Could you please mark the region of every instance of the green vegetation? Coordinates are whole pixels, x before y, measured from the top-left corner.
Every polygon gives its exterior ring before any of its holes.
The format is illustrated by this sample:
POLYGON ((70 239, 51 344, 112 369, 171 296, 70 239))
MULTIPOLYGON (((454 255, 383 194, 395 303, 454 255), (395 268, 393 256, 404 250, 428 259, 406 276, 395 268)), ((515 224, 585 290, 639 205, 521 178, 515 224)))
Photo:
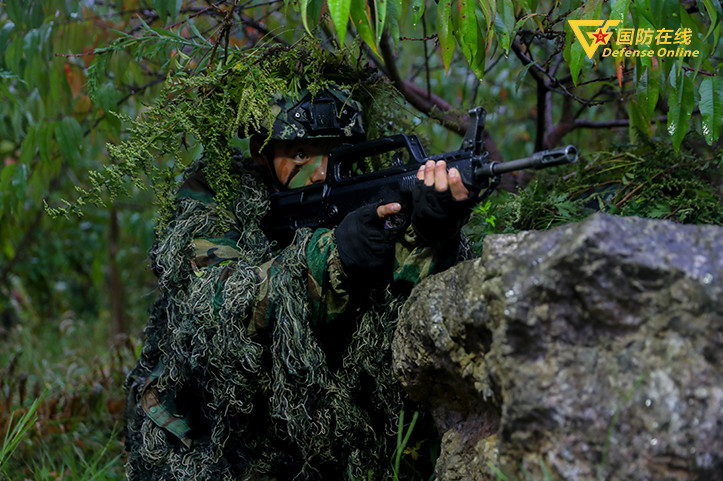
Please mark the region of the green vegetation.
POLYGON ((703 157, 692 154, 692 146, 676 155, 668 143, 650 142, 642 145, 621 148, 613 152, 600 152, 583 156, 576 164, 555 168, 540 174, 518 193, 498 192, 477 207, 466 229, 475 249, 479 254, 484 236, 490 233, 511 233, 523 230, 544 230, 560 225, 581 220, 597 212, 626 216, 635 216, 669 220, 682 223, 723 225, 723 157, 703 157))
MULTIPOLYGON (((258 101, 275 88, 294 87, 295 78, 322 65, 340 65, 340 58, 379 81, 394 85, 408 103, 402 109, 380 97, 378 107, 394 111, 393 126, 375 125, 371 135, 409 129, 420 135, 430 155, 459 148, 466 109, 482 104, 488 112, 489 146, 498 160, 522 157, 540 149, 574 142, 584 153, 579 164, 544 173, 516 195, 500 190, 474 215, 468 230, 478 249, 485 234, 552 227, 599 211, 693 223, 721 223, 721 165, 720 136, 723 119, 721 8, 719 2, 523 0, 482 2, 414 0, 269 1, 133 0, 100 3, 76 0, 7 0, 0 2, 0 354, 0 431, 3 437, 0 479, 123 479, 121 382, 136 356, 155 285, 145 254, 152 244, 156 212, 165 205, 181 168, 206 151, 227 160, 228 140, 239 147, 234 129, 244 122, 260 122, 258 101), (620 19, 624 28, 690 29, 690 48, 700 51, 697 57, 655 59, 648 57, 586 57, 567 20, 620 19), (325 59, 320 65, 294 50, 307 29, 312 35, 304 46, 325 59), (82 217, 49 217, 46 210, 68 207, 64 200, 77 207, 82 217), (263 57, 283 79, 279 83, 254 60, 263 57), (244 58, 255 75, 243 77, 233 68, 244 58), (630 141, 636 146, 612 147, 630 141)), ((214 178, 223 198, 234 185, 221 166, 214 178)), ((413 459, 415 446, 405 446, 400 463, 413 459)), ((630 50, 616 38, 609 43, 615 51, 630 50)), ((659 48, 655 39, 645 50, 659 48)))
POLYGON ((14 353, 6 366, 2 366, 0 405, 4 406, 0 420, 0 429, 5 435, 0 454, 0 479, 17 480, 124 480, 122 440, 124 397, 120 387, 127 371, 134 361, 139 344, 128 339, 109 347, 104 330, 76 324, 68 318, 55 333, 44 329, 18 330, 2 341, 7 345, 22 345, 25 349, 14 353))

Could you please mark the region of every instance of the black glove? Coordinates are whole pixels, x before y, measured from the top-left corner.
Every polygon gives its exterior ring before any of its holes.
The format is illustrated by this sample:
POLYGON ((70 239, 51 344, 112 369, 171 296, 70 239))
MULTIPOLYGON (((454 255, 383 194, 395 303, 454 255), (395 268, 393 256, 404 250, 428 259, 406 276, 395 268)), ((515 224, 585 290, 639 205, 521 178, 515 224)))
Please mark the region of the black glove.
POLYGON ((466 200, 455 200, 449 189, 442 192, 437 191, 434 186, 426 186, 422 181, 417 181, 412 190, 413 209, 411 218, 412 226, 425 243, 429 245, 438 245, 458 235, 463 225, 467 222, 472 208, 475 204, 477 196, 472 191, 466 200))
POLYGON ((345 272, 350 280, 355 283, 370 280, 379 280, 379 276, 386 278, 391 272, 393 265, 396 236, 396 232, 384 228, 385 219, 378 217, 376 205, 367 205, 356 210, 347 215, 335 229, 335 235, 338 252, 345 272))

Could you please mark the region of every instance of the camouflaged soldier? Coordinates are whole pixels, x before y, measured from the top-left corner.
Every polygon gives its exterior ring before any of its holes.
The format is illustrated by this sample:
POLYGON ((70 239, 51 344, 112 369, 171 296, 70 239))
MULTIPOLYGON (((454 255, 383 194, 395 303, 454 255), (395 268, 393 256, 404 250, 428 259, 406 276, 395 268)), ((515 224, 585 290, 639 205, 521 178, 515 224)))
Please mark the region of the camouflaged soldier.
MULTIPOLYGON (((451 266, 459 256, 459 230, 470 209, 469 193, 455 170, 448 172, 444 163, 430 162, 419 168, 412 223, 404 233, 384 230, 384 219, 402 208, 398 203, 365 206, 351 213, 335 229, 299 230, 290 246, 275 246, 262 233, 261 221, 268 211, 268 192, 324 182, 330 149, 342 142, 354 142, 365 138, 361 107, 346 91, 333 87, 313 96, 305 90, 296 98, 280 96, 270 102, 277 121, 250 138, 251 159, 236 162, 242 187, 231 210, 217 205, 200 163, 192 168, 178 192, 175 217, 153 247, 151 257, 161 292, 146 330, 147 339, 139 361, 125 383, 129 398, 127 446, 129 452, 128 473, 129 480, 389 479, 398 416, 407 401, 391 370, 391 344, 396 314, 410 290, 423 277, 451 266)), ((421 460, 415 468, 424 471, 421 460)))

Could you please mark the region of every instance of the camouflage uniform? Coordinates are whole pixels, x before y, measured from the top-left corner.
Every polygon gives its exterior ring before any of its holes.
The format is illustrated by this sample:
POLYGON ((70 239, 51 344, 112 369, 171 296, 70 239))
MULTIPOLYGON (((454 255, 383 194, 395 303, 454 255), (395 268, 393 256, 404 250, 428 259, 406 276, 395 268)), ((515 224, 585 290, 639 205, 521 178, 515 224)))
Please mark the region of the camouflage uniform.
POLYGON ((451 266, 458 258, 458 238, 442 248, 433 249, 419 244, 411 227, 396 245, 394 272, 390 283, 369 292, 354 286, 345 274, 334 242, 334 229, 300 230, 291 245, 275 250, 258 227, 268 207, 266 185, 253 171, 238 164, 243 185, 232 211, 218 206, 200 168, 192 171, 178 193, 176 215, 150 253, 161 292, 146 330, 147 339, 138 363, 125 382, 129 398, 127 445, 129 451, 128 474, 129 480, 253 480, 271 476, 284 479, 387 479, 394 446, 397 417, 406 399, 391 370, 391 344, 397 312, 413 285, 428 275, 451 266))

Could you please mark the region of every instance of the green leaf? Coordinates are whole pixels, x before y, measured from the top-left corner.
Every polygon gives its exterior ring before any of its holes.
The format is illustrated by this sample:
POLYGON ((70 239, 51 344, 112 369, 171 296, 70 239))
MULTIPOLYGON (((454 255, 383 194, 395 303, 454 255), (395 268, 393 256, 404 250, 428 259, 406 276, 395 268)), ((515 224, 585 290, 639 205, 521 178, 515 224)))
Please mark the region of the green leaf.
POLYGON ((39 128, 37 136, 37 144, 40 157, 42 162, 46 164, 50 164, 50 150, 49 146, 52 139, 53 131, 52 126, 46 123, 39 128))
POLYGON ((651 2, 650 0, 639 0, 635 2, 634 1, 632 9, 640 18, 646 20, 648 24, 652 27, 655 22, 652 15, 651 2))
POLYGON ((386 24, 385 28, 396 49, 396 47, 400 37, 400 27, 399 22, 402 9, 402 0, 388 0, 389 4, 388 4, 385 24, 386 24))
MULTIPOLYGON (((638 29, 651 29, 655 30, 650 11, 650 4, 649 0, 644 0, 635 2, 631 6, 631 11, 634 15, 634 26, 638 29)), ((642 56, 637 60, 640 64, 649 68, 652 68, 653 63, 652 58, 646 55, 647 56, 642 56)), ((651 50, 652 46, 648 45, 637 45, 637 47, 641 52, 645 52, 651 50)))
POLYGON ((30 61, 26 62, 23 74, 23 77, 26 82, 33 87, 43 87, 48 84, 45 80, 47 79, 47 63, 41 59, 40 55, 34 55, 30 61))
POLYGON ((440 0, 437 6, 436 18, 437 22, 437 30, 441 51, 443 63, 445 67, 445 71, 448 73, 453 55, 455 44, 453 29, 451 27, 451 0, 440 0))
POLYGON ((14 192, 11 189, 11 183, 14 177, 15 171, 17 167, 16 163, 3 166, 0 170, 0 218, 2 217, 6 210, 11 211, 13 210, 12 206, 13 202, 9 202, 14 192))
POLYGON ((309 35, 313 35, 309 27, 308 20, 308 6, 311 0, 300 0, 300 13, 303 25, 306 31, 309 35))
POLYGON ((73 117, 65 117, 55 126, 55 136, 62 154, 71 166, 80 162, 81 158, 80 150, 83 135, 80 124, 73 117))
POLYGON ((366 0, 352 0, 351 5, 351 13, 352 23, 361 38, 377 55, 380 55, 378 49, 376 40, 372 28, 370 17, 370 11, 366 0))
POLYGON ((412 25, 415 30, 419 21, 423 15, 425 11, 425 6, 426 0, 413 0, 411 5, 412 13, 412 25))
POLYGON ((610 20, 619 20, 620 22, 616 28, 623 28, 627 20, 630 2, 630 0, 616 0, 612 8, 610 16, 610 20))
POLYGON ((60 57, 56 57, 50 66, 49 71, 49 88, 45 97, 47 110, 56 109, 61 111, 69 104, 70 96, 65 79, 63 62, 65 61, 60 57))
POLYGON ((186 24, 189 28, 191 32, 193 35, 204 43, 209 43, 210 45, 210 42, 208 42, 207 38, 202 35, 193 21, 187 21, 186 24))
POLYGON ((668 102, 669 106, 667 130, 671 138, 674 149, 678 152, 683 139, 689 128, 691 115, 695 104, 695 96, 693 83, 681 69, 671 70, 670 77, 671 91, 668 102))
POLYGON ((45 18, 43 6, 42 2, 38 0, 31 1, 29 6, 26 4, 25 8, 28 10, 28 14, 26 18, 28 25, 28 27, 32 29, 40 27, 42 25, 45 18))
POLYGON ((494 21, 494 27, 500 45, 507 56, 511 43, 513 39, 512 34, 516 20, 513 6, 511 1, 506 0, 500 3, 502 8, 498 5, 494 21))
POLYGON ((349 20, 351 5, 351 0, 328 0, 327 3, 333 23, 339 39, 340 44, 343 48, 346 32, 348 18, 349 20))
POLYGON ((477 54, 478 38, 478 30, 475 12, 475 0, 458 0, 459 16, 459 21, 460 47, 471 66, 475 63, 475 59, 477 54))
POLYGON ((495 0, 477 0, 481 7, 481 10, 485 20, 486 28, 485 51, 489 50, 495 34, 495 27, 494 29, 497 8, 495 0))
POLYGON ((694 74, 694 79, 701 67, 702 63, 710 57, 709 53, 716 48, 717 42, 717 38, 714 45, 712 45, 704 39, 697 33, 701 31, 701 25, 685 10, 684 5, 681 4, 679 11, 681 23, 683 27, 690 28, 693 33, 691 40, 690 45, 682 45, 688 50, 698 50, 700 54, 696 57, 690 57, 685 60, 692 67, 694 74))
POLYGON ((169 8, 169 0, 152 0, 153 7, 157 13, 161 22, 161 25, 165 26, 167 21, 167 17, 169 8))
POLYGON ((5 11, 12 22, 21 28, 25 23, 25 16, 24 16, 26 9, 22 4, 20 0, 6 0, 4 3, 4 7, 5 11))
POLYGON ((171 18, 173 22, 175 22, 183 6, 184 2, 184 0, 173 0, 170 2, 171 4, 175 3, 174 7, 171 11, 171 18))
POLYGON ((15 176, 11 183, 12 187, 12 191, 15 197, 16 204, 20 205, 25 199, 25 194, 27 189, 28 175, 28 165, 26 164, 18 163, 15 173, 15 176))
POLYGON ((495 0, 477 0, 482 10, 486 23, 488 31, 493 29, 494 24, 496 16, 496 12, 497 8, 495 0))
POLYGON ((322 12, 324 5, 324 0, 311 0, 307 6, 307 12, 308 18, 310 18, 313 24, 319 24, 321 20, 322 12))
MULTIPOLYGON (((5 52, 9 45, 10 41, 11 34, 14 29, 15 25, 11 22, 5 22, 0 28, 0 52, 5 52)), ((0 67, 4 65, 4 61, 2 57, 0 57, 0 67)))
POLYGON ((7 68, 18 74, 24 72, 22 67, 24 62, 23 42, 16 36, 10 43, 4 53, 4 61, 7 68))
POLYGON ((27 133, 25 138, 22 143, 21 148, 19 159, 19 163, 26 165, 30 165, 35 154, 36 148, 37 147, 36 136, 37 126, 30 126, 27 133))
MULTIPOLYGON (((578 78, 584 63, 589 60, 582 45, 574 34, 570 33, 570 35, 566 36, 569 47, 569 50, 565 50, 567 55, 566 58, 570 66, 573 83, 577 85, 578 78)), ((598 20, 602 18, 602 0, 592 0, 587 2, 581 7, 573 12, 568 18, 570 19, 591 20, 598 20)))
POLYGON ((679 26, 679 19, 674 15, 677 13, 680 3, 678 0, 655 0, 650 2, 651 10, 651 14, 655 25, 655 29, 667 28, 671 28, 679 26))
POLYGON ((652 132, 651 117, 646 113, 644 108, 641 104, 638 99, 633 99, 628 103, 629 129, 629 134, 631 142, 635 142, 638 133, 641 133, 648 139, 652 137, 652 132))
POLYGON ((532 13, 527 15, 526 15, 521 18, 516 22, 511 34, 511 37, 513 40, 517 33, 527 20, 534 17, 538 16, 538 14, 536 13, 532 13))
POLYGON ((386 19, 387 7, 387 0, 374 0, 376 23, 375 27, 376 33, 376 39, 378 43, 381 39, 383 32, 386 19))
POLYGON ((702 80, 699 90, 700 96, 699 108, 702 116, 702 125, 703 133, 707 143, 710 145, 717 140, 723 127, 723 78, 717 76, 715 77, 707 77, 702 80))
POLYGON ((116 110, 119 101, 121 97, 121 93, 117 88, 112 81, 109 81, 104 83, 101 87, 96 90, 94 95, 91 100, 99 106, 105 112, 116 110))
POLYGON ((658 68, 649 67, 645 71, 638 81, 636 89, 637 101, 645 116, 650 120, 652 118, 659 96, 659 80, 660 74, 658 68))
POLYGON ((720 22, 723 15, 721 8, 720 2, 711 0, 702 0, 708 14, 711 20, 711 24, 708 31, 705 36, 705 40, 713 33, 720 22))

